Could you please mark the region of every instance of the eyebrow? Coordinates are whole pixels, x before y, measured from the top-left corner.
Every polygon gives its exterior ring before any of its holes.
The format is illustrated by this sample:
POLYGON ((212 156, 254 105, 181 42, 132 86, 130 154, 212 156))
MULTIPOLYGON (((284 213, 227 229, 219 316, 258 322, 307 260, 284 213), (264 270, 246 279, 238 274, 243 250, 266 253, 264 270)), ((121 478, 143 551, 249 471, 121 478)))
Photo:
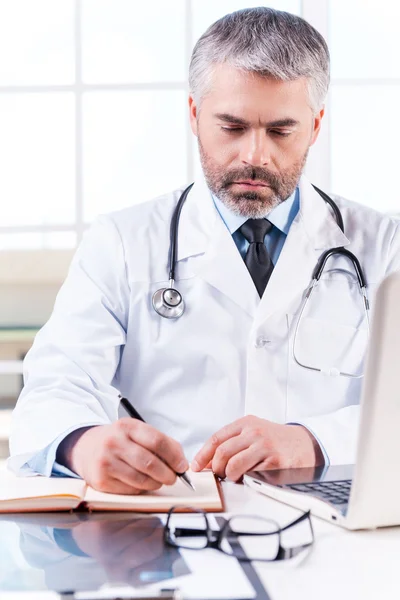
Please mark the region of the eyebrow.
MULTIPOLYGON (((242 126, 247 126, 251 125, 251 123, 243 119, 227 113, 218 113, 214 115, 217 119, 227 123, 230 123, 242 126)), ((268 122, 262 125, 268 128, 275 127, 287 127, 299 125, 299 121, 292 118, 287 117, 287 118, 280 119, 268 122)))

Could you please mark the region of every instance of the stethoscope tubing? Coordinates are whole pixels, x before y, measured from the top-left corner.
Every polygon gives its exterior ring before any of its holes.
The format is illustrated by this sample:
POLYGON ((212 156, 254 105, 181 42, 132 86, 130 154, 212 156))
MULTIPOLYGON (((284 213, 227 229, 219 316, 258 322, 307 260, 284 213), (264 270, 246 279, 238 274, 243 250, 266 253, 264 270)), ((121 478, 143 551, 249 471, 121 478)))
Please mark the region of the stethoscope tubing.
MULTIPOLYGON (((183 314, 185 307, 184 299, 179 291, 175 289, 175 277, 177 258, 179 224, 181 212, 188 195, 194 184, 193 182, 182 192, 172 216, 170 228, 170 241, 168 271, 169 277, 168 287, 159 289, 153 294, 152 303, 154 310, 162 317, 169 319, 179 318, 183 314)), ((300 366, 310 370, 322 372, 322 369, 304 364, 296 356, 296 343, 300 322, 308 302, 325 269, 327 261, 333 256, 342 255, 352 262, 357 278, 363 301, 369 336, 369 304, 367 292, 367 282, 359 260, 352 252, 343 247, 336 247, 325 251, 319 259, 313 273, 311 283, 306 291, 295 323, 292 353, 294 361, 300 366)), ((314 185, 316 191, 330 207, 332 211, 337 224, 344 234, 344 228, 343 218, 339 208, 331 197, 314 185)), ((332 367, 329 374, 338 375, 354 378, 359 378, 364 375, 345 373, 332 367)))
POLYGON ((179 199, 171 220, 170 231, 170 239, 169 262, 169 272, 170 288, 171 286, 171 282, 175 282, 175 271, 177 260, 178 238, 178 232, 180 216, 183 206, 192 187, 193 187, 194 183, 193 183, 184 190, 179 199))

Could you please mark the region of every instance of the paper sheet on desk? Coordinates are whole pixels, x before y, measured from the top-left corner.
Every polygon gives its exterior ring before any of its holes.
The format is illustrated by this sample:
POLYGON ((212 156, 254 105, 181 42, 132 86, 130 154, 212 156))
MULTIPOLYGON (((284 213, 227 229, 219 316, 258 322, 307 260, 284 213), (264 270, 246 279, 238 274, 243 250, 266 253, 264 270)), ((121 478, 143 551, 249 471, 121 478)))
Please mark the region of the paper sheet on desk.
MULTIPOLYGON (((255 597, 255 591, 238 562, 235 558, 227 556, 217 550, 208 549, 199 551, 182 550, 181 553, 192 573, 175 579, 169 579, 167 587, 178 587, 186 600, 199 600, 207 598, 226 600, 238 598, 250 599, 255 597)), ((152 585, 150 588, 146 586, 146 590, 155 589, 152 585)), ((158 589, 164 586, 158 585, 158 589)))

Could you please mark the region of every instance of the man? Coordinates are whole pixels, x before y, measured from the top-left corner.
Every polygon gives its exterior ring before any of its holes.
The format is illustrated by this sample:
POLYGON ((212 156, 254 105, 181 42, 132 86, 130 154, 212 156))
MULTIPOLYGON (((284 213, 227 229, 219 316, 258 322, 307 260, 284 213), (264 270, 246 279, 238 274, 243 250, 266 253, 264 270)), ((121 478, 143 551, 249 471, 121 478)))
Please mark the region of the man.
POLYGON ((164 319, 152 309, 153 292, 168 285, 169 225, 182 190, 98 219, 81 243, 48 324, 39 333, 25 364, 25 385, 14 414, 10 466, 16 471, 78 475, 102 491, 136 493, 173 483, 177 473, 188 469, 188 457, 195 471, 210 465, 217 474, 237 480, 249 469, 354 462, 362 365, 367 339, 367 326, 354 268, 346 256, 331 257, 310 303, 298 325, 299 310, 320 255, 329 248, 345 247, 357 256, 365 271, 370 298, 381 278, 400 266, 400 238, 396 222, 367 208, 336 198, 344 223, 344 234, 327 204, 302 175, 309 148, 319 136, 329 78, 329 54, 323 38, 301 18, 265 7, 228 14, 209 28, 195 46, 190 67, 190 123, 198 141, 204 178, 195 182, 182 209, 178 230, 176 287, 184 298, 186 309, 179 319, 164 319), (128 397, 147 422, 118 417, 119 393, 128 397), (351 376, 332 376, 332 365, 351 376))

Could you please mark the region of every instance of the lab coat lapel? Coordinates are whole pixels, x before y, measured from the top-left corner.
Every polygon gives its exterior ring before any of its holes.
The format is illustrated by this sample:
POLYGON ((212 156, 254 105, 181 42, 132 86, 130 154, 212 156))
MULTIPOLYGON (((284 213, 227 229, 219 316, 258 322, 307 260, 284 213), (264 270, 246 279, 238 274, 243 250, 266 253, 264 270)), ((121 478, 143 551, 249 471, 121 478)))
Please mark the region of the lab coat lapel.
POLYGON ((318 260, 326 249, 348 245, 350 242, 337 225, 331 210, 305 177, 302 177, 300 183, 300 205, 299 212, 292 224, 279 258, 263 295, 256 317, 256 325, 266 320, 278 310, 285 310, 296 297, 302 298, 311 281, 313 272, 318 260))
POLYGON ((195 276, 199 277, 231 299, 252 317, 256 313, 260 300, 250 275, 231 235, 215 206, 208 188, 204 179, 200 179, 194 185, 189 194, 181 214, 178 237, 178 274, 180 262, 191 257, 191 270, 195 276))

